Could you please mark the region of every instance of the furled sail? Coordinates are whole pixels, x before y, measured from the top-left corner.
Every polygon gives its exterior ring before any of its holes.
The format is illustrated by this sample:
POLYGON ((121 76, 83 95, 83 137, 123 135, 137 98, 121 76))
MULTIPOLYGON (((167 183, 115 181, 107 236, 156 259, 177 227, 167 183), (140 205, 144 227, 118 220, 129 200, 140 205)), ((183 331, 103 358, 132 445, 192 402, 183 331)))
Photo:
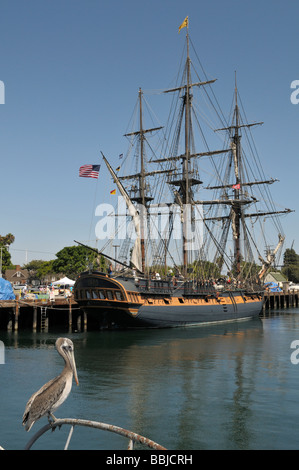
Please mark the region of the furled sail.
POLYGON ((135 266, 138 271, 142 272, 141 253, 141 241, 140 237, 138 237, 135 242, 132 252, 131 259, 131 263, 135 266))
POLYGON ((119 190, 124 199, 126 204, 128 208, 129 213, 132 218, 134 225, 137 237, 132 251, 131 261, 134 266, 138 271, 142 272, 141 251, 141 231, 140 216, 137 210, 119 179, 118 177, 105 157, 101 151, 105 163, 119 190))

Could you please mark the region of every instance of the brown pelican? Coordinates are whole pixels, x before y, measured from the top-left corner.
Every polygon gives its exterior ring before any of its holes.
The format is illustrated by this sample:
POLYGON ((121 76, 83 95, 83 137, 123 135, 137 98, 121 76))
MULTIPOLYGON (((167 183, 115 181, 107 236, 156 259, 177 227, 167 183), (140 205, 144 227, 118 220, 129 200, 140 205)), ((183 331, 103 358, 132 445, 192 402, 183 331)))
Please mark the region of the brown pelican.
POLYGON ((55 345, 58 352, 64 359, 65 363, 65 366, 61 374, 48 382, 35 393, 31 397, 28 401, 23 416, 23 424, 25 427, 26 431, 29 431, 35 422, 42 417, 47 414, 50 422, 50 417, 55 420, 55 418, 52 413, 65 401, 71 391, 73 374, 77 385, 79 385, 74 356, 74 349, 73 342, 67 338, 58 338, 55 345))

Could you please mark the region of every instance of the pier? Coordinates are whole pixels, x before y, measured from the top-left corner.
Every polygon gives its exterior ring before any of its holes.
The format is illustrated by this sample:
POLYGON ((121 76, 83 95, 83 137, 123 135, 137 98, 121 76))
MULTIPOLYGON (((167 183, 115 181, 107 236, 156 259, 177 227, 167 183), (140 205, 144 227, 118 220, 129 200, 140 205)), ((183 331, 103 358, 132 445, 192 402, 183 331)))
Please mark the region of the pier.
POLYGON ((16 331, 26 329, 32 329, 32 331, 48 331, 50 325, 52 328, 61 327, 67 328, 70 330, 87 330, 87 317, 71 296, 70 298, 57 297, 54 302, 47 299, 35 299, 31 300, 27 299, 3 300, 0 301, 0 330, 5 330, 16 331))
MULTIPOLYGON (((49 327, 54 328, 62 327, 71 331, 87 331, 87 316, 79 307, 72 297, 68 298, 59 297, 52 301, 46 299, 22 300, 24 299, 8 300, 0 300, 0 330, 16 331, 26 329, 30 329, 33 331, 48 331, 49 327)), ((264 299, 263 312, 280 309, 284 309, 298 307, 299 292, 266 292, 264 299)))
POLYGON ((269 310, 282 309, 298 307, 298 300, 299 292, 290 291, 288 292, 266 292, 264 298, 264 303, 263 310, 265 311, 269 310))

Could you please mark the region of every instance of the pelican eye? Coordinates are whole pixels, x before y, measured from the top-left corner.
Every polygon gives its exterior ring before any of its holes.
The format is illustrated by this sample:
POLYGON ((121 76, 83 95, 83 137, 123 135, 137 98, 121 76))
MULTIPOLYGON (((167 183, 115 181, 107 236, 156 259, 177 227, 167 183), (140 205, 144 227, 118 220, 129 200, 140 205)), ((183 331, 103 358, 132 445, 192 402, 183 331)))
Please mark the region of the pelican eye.
POLYGON ((70 345, 65 344, 62 346, 65 351, 72 351, 72 346, 70 345))

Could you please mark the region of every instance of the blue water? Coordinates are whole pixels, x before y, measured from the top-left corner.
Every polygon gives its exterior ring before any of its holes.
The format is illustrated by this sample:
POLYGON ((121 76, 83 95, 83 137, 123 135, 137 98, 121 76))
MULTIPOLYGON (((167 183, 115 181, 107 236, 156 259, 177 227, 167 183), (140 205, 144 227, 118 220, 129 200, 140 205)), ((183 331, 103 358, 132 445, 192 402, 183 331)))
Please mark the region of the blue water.
MULTIPOLYGON (((13 333, 0 332, 0 339, 5 343, 5 364, 0 364, 0 445, 6 449, 22 449, 37 430, 48 423, 45 417, 35 424, 28 434, 21 423, 27 399, 42 385, 62 371, 63 361, 54 348, 57 336, 68 336, 73 340, 80 386, 73 385, 72 393, 55 414, 59 418, 81 418, 117 425, 152 439, 170 450, 219 449, 299 449, 299 365, 291 363, 291 343, 299 338, 299 309, 287 309, 242 323, 187 329, 157 330, 121 332, 86 332, 69 334, 65 331, 42 333, 23 332, 13 333)), ((69 449, 127 449, 127 439, 108 432, 76 427, 71 441, 69 449)), ((64 426, 58 431, 45 433, 34 445, 32 449, 63 449, 70 428, 64 426)))

